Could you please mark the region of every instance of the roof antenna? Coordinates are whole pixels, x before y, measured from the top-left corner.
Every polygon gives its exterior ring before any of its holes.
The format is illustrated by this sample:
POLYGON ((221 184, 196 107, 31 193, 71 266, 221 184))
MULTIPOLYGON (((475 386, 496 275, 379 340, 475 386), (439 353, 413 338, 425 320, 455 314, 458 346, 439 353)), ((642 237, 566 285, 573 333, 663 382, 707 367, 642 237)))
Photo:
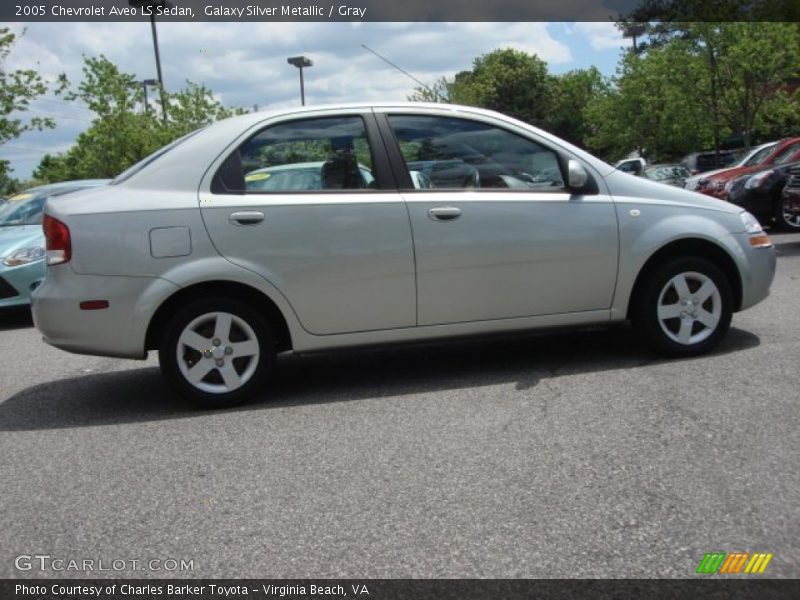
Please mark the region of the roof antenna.
POLYGON ((440 100, 439 94, 433 89, 406 71, 366 45, 362 43, 362 47, 382 60, 417 83, 434 96, 435 102, 439 102, 440 100))

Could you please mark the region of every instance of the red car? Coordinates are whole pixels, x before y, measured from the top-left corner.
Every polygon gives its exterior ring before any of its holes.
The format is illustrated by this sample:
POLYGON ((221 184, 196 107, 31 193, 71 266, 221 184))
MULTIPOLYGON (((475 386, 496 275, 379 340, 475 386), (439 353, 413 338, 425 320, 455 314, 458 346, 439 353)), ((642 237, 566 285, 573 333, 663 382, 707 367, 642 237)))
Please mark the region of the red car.
POLYGON ((725 200, 727 199, 726 183, 742 175, 758 171, 769 166, 800 160, 800 137, 781 140, 759 164, 745 167, 739 167, 725 170, 710 176, 704 186, 700 187, 696 191, 725 200))

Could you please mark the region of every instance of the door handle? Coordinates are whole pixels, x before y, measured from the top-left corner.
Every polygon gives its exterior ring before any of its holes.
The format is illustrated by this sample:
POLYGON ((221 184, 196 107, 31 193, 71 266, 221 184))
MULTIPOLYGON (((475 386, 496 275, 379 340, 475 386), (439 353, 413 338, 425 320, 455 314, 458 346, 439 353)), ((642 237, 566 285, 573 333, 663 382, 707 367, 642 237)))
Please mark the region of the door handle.
POLYGON ((443 206, 439 207, 434 207, 428 210, 428 215, 432 220, 441 221, 451 221, 456 219, 461 215, 461 211, 459 208, 450 206, 443 206))
POLYGON ((265 216, 261 211, 241 211, 230 214, 229 218, 229 222, 234 225, 256 225, 264 220, 265 216))

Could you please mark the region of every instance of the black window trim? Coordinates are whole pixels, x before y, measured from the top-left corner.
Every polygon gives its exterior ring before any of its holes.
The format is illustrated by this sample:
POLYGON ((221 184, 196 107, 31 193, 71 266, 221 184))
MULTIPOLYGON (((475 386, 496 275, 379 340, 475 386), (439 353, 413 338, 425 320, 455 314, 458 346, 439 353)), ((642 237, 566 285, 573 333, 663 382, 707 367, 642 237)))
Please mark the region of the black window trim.
POLYGON ((271 121, 249 134, 241 141, 236 143, 233 149, 220 164, 211 180, 210 189, 211 193, 217 195, 266 196, 324 194, 328 195, 343 194, 376 194, 397 193, 398 189, 386 151, 384 141, 379 131, 374 114, 371 109, 355 112, 292 115, 290 118, 271 121), (259 134, 272 127, 300 121, 341 118, 358 117, 362 119, 373 164, 372 174, 375 178, 377 188, 371 188, 302 190, 232 190, 225 185, 223 178, 224 170, 232 168, 231 162, 236 163, 241 171, 240 147, 259 134))

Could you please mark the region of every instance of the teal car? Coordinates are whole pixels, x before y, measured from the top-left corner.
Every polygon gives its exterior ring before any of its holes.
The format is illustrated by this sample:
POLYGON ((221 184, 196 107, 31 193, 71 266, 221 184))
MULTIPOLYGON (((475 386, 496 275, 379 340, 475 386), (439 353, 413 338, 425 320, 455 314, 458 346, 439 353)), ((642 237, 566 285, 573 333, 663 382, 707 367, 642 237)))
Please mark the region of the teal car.
POLYGON ((41 283, 45 275, 45 242, 42 229, 43 209, 47 198, 58 196, 82 189, 106 184, 108 180, 83 180, 64 182, 32 188, 24 192, 10 197, 0 205, 0 309, 4 308, 29 305, 31 292, 41 283))

